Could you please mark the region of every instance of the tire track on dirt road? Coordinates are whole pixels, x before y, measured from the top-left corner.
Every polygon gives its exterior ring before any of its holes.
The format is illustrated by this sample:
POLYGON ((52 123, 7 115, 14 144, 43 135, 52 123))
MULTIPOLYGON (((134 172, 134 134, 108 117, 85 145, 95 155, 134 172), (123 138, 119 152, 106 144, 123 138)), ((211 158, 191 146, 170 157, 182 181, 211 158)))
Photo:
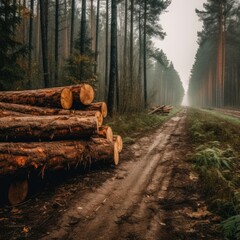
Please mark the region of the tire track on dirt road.
POLYGON ((111 239, 160 239, 162 228, 165 228, 166 211, 162 209, 159 203, 165 200, 173 174, 173 160, 177 161, 177 152, 181 145, 182 138, 185 130, 184 126, 186 115, 185 109, 162 125, 163 126, 150 135, 139 139, 131 147, 135 154, 135 158, 122 163, 116 171, 116 177, 108 180, 98 189, 81 197, 62 215, 54 229, 46 236, 41 240, 58 239, 68 239, 93 240, 102 239, 106 240, 111 239))

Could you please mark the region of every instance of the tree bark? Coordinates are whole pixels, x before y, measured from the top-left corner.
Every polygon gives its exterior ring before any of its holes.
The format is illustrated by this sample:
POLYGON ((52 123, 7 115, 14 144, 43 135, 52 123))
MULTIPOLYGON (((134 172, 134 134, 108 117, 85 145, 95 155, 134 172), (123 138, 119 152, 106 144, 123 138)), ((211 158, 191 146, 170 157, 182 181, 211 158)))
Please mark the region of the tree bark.
POLYGON ((143 75, 144 79, 144 106, 146 109, 147 105, 147 62, 146 53, 147 55, 146 50, 147 52, 146 43, 147 45, 146 38, 146 30, 147 14, 147 0, 144 0, 144 19, 143 36, 144 34, 143 39, 143 67, 144 77, 143 75))
POLYGON ((10 117, 0 118, 0 141, 35 141, 65 139, 75 139, 86 138, 92 135, 98 131, 98 123, 96 117, 88 117, 70 116, 65 115, 61 116, 34 116, 14 117, 10 117))
POLYGON ((23 116, 26 115, 24 116, 28 115, 26 114, 21 113, 7 110, 6 110, 0 109, 0 118, 4 117, 15 116, 23 116))
POLYGON ((81 110, 86 111, 98 111, 102 113, 103 118, 105 118, 106 117, 108 113, 107 106, 105 102, 97 102, 90 104, 91 105, 81 107, 81 110))
POLYGON ((74 24, 75 8, 75 0, 72 0, 71 9, 71 26, 70 41, 70 54, 74 53, 73 52, 74 40, 74 24))
POLYGON ((17 91, 8 91, 0 92, 0 101, 3 102, 14 103, 39 106, 60 108, 69 109, 72 107, 73 100, 72 93, 70 89, 71 88, 75 88, 72 86, 68 86, 70 87, 60 87, 44 89, 33 90, 17 91))
POLYGON ((49 81, 48 61, 48 47, 47 28, 47 11, 45 1, 48 1, 46 0, 40 0, 40 13, 41 31, 42 49, 42 57, 44 76, 44 87, 46 87, 46 88, 50 86, 49 81))
POLYGON ((108 101, 109 114, 112 116, 113 115, 114 107, 114 100, 115 90, 117 78, 117 33, 117 2, 116 0, 112 0, 112 10, 111 29, 111 45, 110 64, 110 69, 109 82, 108 101))
MULTIPOLYGON (((108 36, 109 32, 109 0, 106 0, 106 28, 105 45, 105 92, 104 90, 105 96, 108 96, 108 87, 109 81, 108 82, 109 75, 107 74, 109 74, 108 70, 109 60, 108 62, 109 56, 109 34, 108 36)), ((105 100, 107 100, 106 98, 105 100)))
POLYGON ((100 0, 97 0, 97 9, 96 24, 95 42, 95 61, 94 72, 95 76, 97 74, 98 58, 98 46, 99 30, 99 18, 100 4, 100 0))
POLYGON ((58 80, 58 64, 59 66, 58 60, 59 56, 58 52, 59 44, 59 0, 56 0, 55 5, 55 77, 54 75, 55 79, 55 85, 57 84, 58 80))
POLYGON ((91 110, 87 111, 73 110, 60 109, 50 108, 45 108, 26 105, 14 104, 8 103, 4 103, 0 102, 0 117, 13 116, 34 115, 38 116, 57 115, 69 115, 83 117, 96 117, 98 121, 98 126, 101 126, 103 122, 103 117, 100 111, 96 110, 91 111, 91 110))
POLYGON ((48 169, 54 170, 63 168, 68 169, 71 167, 74 168, 82 164, 90 164, 99 161, 113 162, 117 165, 119 160, 119 156, 117 146, 112 142, 106 139, 99 138, 95 138, 88 141, 70 141, 48 142, 44 142, 38 143, 34 142, 28 143, 0 143, 0 175, 15 174, 18 172, 30 171, 36 169, 42 172, 42 177, 45 170, 48 169))
POLYGON ((86 33, 86 0, 82 0, 82 8, 81 23, 81 31, 80 46, 80 52, 83 56, 85 53, 85 49, 86 33))
POLYGON ((34 9, 34 0, 31 0, 30 3, 30 12, 29 19, 30 17, 29 22, 29 35, 28 52, 28 73, 29 71, 28 76, 29 74, 28 79, 28 85, 31 90, 32 81, 31 83, 32 69, 32 46, 33 30, 33 25, 34 9))

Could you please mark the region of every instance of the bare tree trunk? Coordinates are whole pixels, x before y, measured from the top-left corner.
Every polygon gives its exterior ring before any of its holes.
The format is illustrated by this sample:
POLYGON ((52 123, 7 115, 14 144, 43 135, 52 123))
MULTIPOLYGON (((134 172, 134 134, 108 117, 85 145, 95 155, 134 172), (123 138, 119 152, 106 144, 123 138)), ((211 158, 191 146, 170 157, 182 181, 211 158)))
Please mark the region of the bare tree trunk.
POLYGON ((70 54, 74 53, 73 52, 74 38, 74 24, 75 8, 75 0, 72 0, 71 9, 71 27, 70 42, 70 54))
POLYGON ((108 39, 109 25, 108 20, 109 22, 109 8, 108 10, 109 4, 109 0, 106 0, 106 35, 105 52, 105 99, 108 94, 108 81, 109 83, 108 78, 108 51, 109 43, 108 39))
POLYGON ((111 9, 112 9, 111 28, 111 46, 110 65, 110 70, 109 83, 108 102, 109 113, 111 117, 113 115, 114 105, 115 85, 116 87, 117 76, 118 72, 117 71, 117 2, 116 0, 112 0, 112 4, 111 9))
POLYGON ((54 75, 55 79, 55 85, 57 84, 58 80, 58 61, 59 53, 58 55, 59 41, 59 0, 56 0, 55 5, 55 77, 54 75))
POLYGON ((31 0, 30 3, 30 11, 29 28, 29 37, 28 52, 29 50, 28 55, 29 53, 28 62, 28 87, 31 88, 32 83, 31 85, 32 68, 32 44, 33 28, 33 21, 34 5, 34 0, 31 0))
POLYGON ((146 50, 147 52, 146 47, 146 28, 147 12, 147 0, 144 0, 144 30, 143 28, 144 33, 142 34, 144 34, 143 41, 143 63, 144 67, 143 65, 144 77, 144 105, 146 109, 147 105, 147 67, 146 50))
POLYGON ((95 76, 97 73, 98 60, 97 62, 98 55, 98 46, 99 30, 99 16, 100 4, 100 0, 97 0, 97 10, 96 25, 96 31, 95 38, 96 36, 95 43, 95 63, 94 72, 95 76))
POLYGON ((40 0, 40 12, 41 30, 42 50, 43 72, 44 70, 44 87, 49 87, 49 79, 48 62, 48 49, 47 32, 47 22, 46 15, 47 17, 46 11, 47 13, 46 6, 46 1, 48 0, 40 0))

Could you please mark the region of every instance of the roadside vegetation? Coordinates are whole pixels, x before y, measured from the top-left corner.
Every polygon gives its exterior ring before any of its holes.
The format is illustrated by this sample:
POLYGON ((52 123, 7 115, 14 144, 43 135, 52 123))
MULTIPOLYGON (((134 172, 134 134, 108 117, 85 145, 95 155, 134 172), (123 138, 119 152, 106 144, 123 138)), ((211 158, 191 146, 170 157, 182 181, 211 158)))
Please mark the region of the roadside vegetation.
POLYGON ((114 134, 118 134, 122 136, 123 138, 123 142, 126 143, 134 143, 137 138, 145 133, 155 129, 162 125, 165 121, 169 119, 183 108, 179 107, 174 107, 170 112, 168 115, 156 114, 147 114, 147 112, 135 113, 130 113, 122 115, 116 115, 112 118, 108 118, 106 121, 106 124, 112 127, 114 134))
POLYGON ((239 132, 240 126, 240 120, 236 118, 226 116, 209 110, 189 109, 188 112, 187 122, 189 131, 189 141, 194 149, 193 154, 191 154, 190 158, 196 171, 198 172, 201 186, 209 206, 209 210, 221 216, 223 220, 221 225, 224 235, 224 239, 229 240, 236 240, 240 239, 240 136, 239 132))

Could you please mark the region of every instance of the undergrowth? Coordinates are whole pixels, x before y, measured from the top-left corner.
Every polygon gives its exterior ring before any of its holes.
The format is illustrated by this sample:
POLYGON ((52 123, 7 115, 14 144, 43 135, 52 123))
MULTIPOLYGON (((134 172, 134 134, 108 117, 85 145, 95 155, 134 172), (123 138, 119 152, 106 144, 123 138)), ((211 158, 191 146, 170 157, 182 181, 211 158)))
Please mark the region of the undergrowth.
POLYGON ((164 122, 168 119, 170 118, 178 112, 182 108, 178 108, 174 107, 174 108, 168 115, 154 114, 149 115, 146 113, 134 113, 122 115, 114 116, 113 118, 109 118, 106 120, 106 124, 112 127, 114 134, 118 134, 122 136, 124 144, 125 143, 132 143, 134 142, 136 138, 149 131, 158 128, 164 122))
POLYGON ((190 158, 194 167, 198 173, 202 188, 208 202, 210 210, 220 215, 223 219, 221 226, 224 234, 224 239, 229 240, 240 240, 240 133, 240 120, 211 112, 211 111, 193 109, 189 109, 187 120, 190 142, 192 143, 195 150, 190 158))

